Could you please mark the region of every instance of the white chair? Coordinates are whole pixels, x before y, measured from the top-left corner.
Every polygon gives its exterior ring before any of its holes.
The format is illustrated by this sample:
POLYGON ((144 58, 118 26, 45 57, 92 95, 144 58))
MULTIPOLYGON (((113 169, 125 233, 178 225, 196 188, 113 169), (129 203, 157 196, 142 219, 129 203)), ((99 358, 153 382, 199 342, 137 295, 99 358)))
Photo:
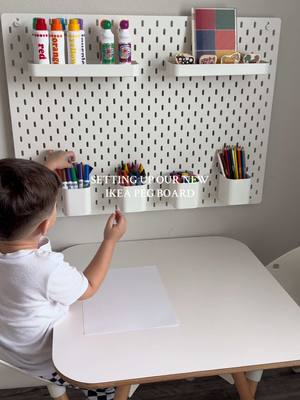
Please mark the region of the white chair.
POLYGON ((280 284, 289 294, 300 307, 300 247, 297 247, 272 262, 266 267, 280 284))
MULTIPOLYGON (((285 254, 275 260, 265 267, 269 270, 269 271, 275 278, 280 284, 289 294, 300 307, 300 247, 298 247, 285 254)), ((293 372, 300 373, 300 367, 296 367, 298 368, 293 368, 293 372)))
POLYGON ((33 377, 27 373, 22 370, 11 365, 5 362, 0 360, 0 389, 7 389, 27 387, 40 386, 47 386, 50 396, 54 399, 64 400, 68 400, 68 397, 66 395, 66 388, 63 386, 59 386, 43 379, 33 377))

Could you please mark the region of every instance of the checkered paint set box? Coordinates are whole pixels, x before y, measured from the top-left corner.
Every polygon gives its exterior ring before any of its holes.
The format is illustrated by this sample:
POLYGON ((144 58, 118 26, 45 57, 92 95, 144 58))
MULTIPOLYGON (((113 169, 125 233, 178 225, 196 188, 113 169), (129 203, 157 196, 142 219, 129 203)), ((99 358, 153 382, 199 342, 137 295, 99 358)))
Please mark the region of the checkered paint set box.
POLYGON ((222 56, 227 54, 231 54, 236 51, 237 46, 236 29, 236 9, 230 8, 192 8, 192 36, 193 54, 197 64, 199 61, 200 56, 209 54, 217 56, 219 63, 222 56))

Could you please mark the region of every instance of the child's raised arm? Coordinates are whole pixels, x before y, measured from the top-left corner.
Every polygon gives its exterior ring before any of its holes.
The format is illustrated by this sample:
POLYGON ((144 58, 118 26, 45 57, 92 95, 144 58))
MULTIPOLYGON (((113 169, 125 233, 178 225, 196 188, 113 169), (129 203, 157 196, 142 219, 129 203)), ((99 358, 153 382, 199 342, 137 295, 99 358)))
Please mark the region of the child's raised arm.
POLYGON ((84 271, 84 274, 89 281, 89 285, 85 293, 81 296, 79 300, 85 300, 93 296, 103 281, 105 277, 111 261, 116 242, 122 237, 126 230, 126 221, 124 217, 118 209, 115 213, 110 216, 107 222, 104 232, 104 239, 100 247, 92 260, 84 271))

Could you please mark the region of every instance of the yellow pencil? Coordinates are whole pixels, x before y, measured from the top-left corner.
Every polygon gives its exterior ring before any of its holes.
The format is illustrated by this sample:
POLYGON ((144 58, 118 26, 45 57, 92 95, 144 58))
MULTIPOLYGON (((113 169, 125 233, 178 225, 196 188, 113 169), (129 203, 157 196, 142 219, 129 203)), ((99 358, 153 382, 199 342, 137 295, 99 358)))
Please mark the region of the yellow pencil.
POLYGON ((234 165, 234 171, 235 179, 239 179, 238 171, 237 156, 236 150, 236 146, 234 146, 233 149, 234 165))

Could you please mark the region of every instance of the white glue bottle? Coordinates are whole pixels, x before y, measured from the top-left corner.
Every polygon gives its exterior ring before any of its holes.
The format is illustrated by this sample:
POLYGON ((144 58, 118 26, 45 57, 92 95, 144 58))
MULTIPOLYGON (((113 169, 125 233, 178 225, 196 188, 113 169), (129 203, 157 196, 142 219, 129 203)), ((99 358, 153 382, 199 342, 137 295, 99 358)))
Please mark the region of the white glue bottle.
POLYGON ((112 26, 112 22, 108 20, 104 20, 102 24, 102 31, 101 52, 101 60, 102 64, 114 64, 115 62, 115 51, 114 36, 111 30, 112 26))
POLYGON ((51 22, 50 41, 50 46, 51 64, 65 64, 65 42, 64 31, 62 26, 61 19, 57 18, 53 18, 51 22))
POLYGON ((86 64, 86 43, 85 32, 83 28, 83 19, 81 18, 77 18, 78 23, 80 27, 80 34, 81 52, 81 62, 82 64, 86 64))
POLYGON ((118 53, 119 59, 119 63, 131 63, 131 38, 129 32, 129 21, 127 20, 123 20, 120 22, 119 37, 118 53))
POLYGON ((34 63, 39 64, 50 64, 49 53, 49 34, 46 22, 44 18, 34 18, 33 21, 32 43, 33 45, 34 63))
POLYGON ((70 19, 68 26, 67 37, 68 59, 68 63, 71 64, 82 64, 81 51, 81 39, 80 26, 77 19, 70 19))

